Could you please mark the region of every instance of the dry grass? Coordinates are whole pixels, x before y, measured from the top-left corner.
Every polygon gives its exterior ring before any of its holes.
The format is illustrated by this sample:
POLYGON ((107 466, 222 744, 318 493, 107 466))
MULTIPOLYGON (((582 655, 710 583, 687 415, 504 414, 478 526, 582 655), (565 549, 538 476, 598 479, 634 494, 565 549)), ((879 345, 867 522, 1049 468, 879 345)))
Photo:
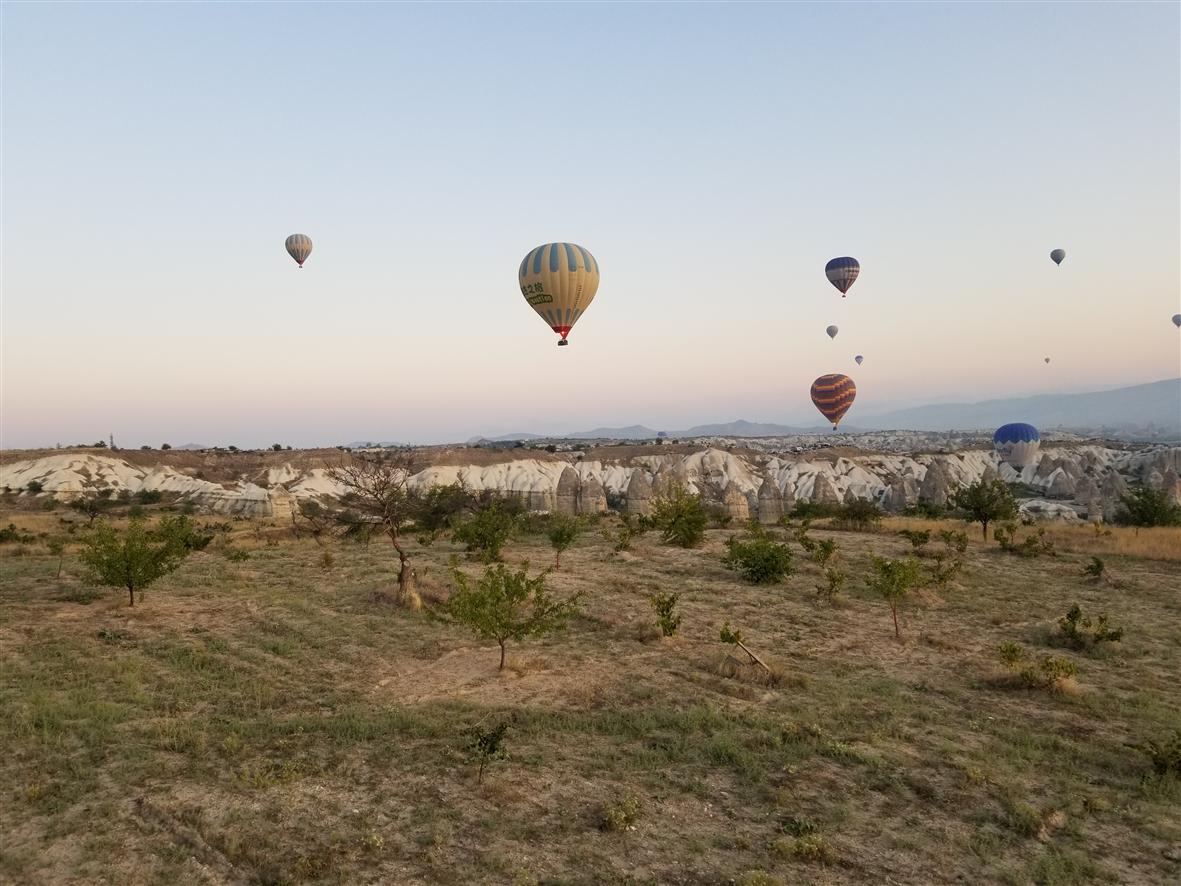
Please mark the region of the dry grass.
MULTIPOLYGON (((1181 572, 1173 561, 1112 555, 1125 587, 1118 591, 1081 579, 1082 556, 1020 560, 974 541, 965 573, 950 589, 903 606, 903 643, 895 641, 887 607, 863 589, 871 555, 901 556, 910 546, 892 533, 812 533, 837 540, 849 582, 843 606, 816 605, 817 568, 797 557, 798 573, 778 587, 745 585, 721 565, 725 532, 714 531, 698 551, 663 547, 645 535, 628 554, 614 556, 595 532, 584 533, 549 582, 556 593, 586 592, 588 609, 564 634, 510 647, 510 668, 497 672, 498 650, 443 622, 375 602, 374 593, 394 582, 389 546, 330 546, 337 565, 325 572, 315 543, 239 521, 227 543, 251 555, 234 563, 216 546, 193 556, 131 611, 114 590, 86 601, 72 556, 59 582, 49 556, 0 557, 0 882, 663 883, 782 882, 868 883, 1176 882, 1181 868, 1168 853, 1181 842, 1181 786, 1156 779, 1132 744, 1181 726, 1181 572), (1042 654, 1049 627, 1074 603, 1107 613, 1127 631, 1123 642, 1099 654, 1054 650, 1079 666, 1077 694, 996 685, 998 644, 1012 639, 1042 654), (491 766, 478 786, 463 730, 506 720, 509 759, 491 766), (775 686, 723 664, 734 651, 717 640, 727 620, 783 675, 775 686), (675 638, 643 643, 653 589, 678 591, 684 621, 675 638), (627 801, 625 828, 603 829, 604 812, 627 801)), ((454 547, 444 541, 414 552, 419 576, 445 592, 454 547)), ((508 546, 509 561, 546 564, 553 556, 544 537, 524 537, 508 546)))
MULTIPOLYGON (((1046 535, 1058 551, 1078 554, 1108 556, 1122 556, 1181 562, 1181 527, 1161 527, 1143 528, 1103 525, 1098 528, 1090 524, 1079 525, 1051 522, 1039 522, 1037 527, 1046 529, 1046 535)), ((882 525, 883 531, 897 531, 909 529, 937 531, 941 529, 956 528, 965 530, 974 545, 983 545, 979 525, 919 518, 898 517, 885 519, 882 525)), ((989 545, 993 545, 991 527, 989 545)))

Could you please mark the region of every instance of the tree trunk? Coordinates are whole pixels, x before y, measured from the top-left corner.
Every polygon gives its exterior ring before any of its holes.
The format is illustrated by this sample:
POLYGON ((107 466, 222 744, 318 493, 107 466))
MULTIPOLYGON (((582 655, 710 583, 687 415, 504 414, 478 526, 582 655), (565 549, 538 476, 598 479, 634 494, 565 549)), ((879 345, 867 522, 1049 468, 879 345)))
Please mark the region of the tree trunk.
POLYGON ((500 641, 500 659, 499 670, 503 670, 505 666, 506 660, 506 641, 500 641))
POLYGON ((414 577, 410 559, 400 543, 396 533, 390 532, 390 538, 398 554, 400 566, 398 578, 398 590, 397 601, 399 605, 415 610, 422 609, 422 600, 414 588, 414 577))
POLYGON ((60 576, 63 565, 64 559, 64 552, 59 558, 59 563, 57 569, 56 578, 60 580, 60 576))
POLYGON ((555 555, 555 569, 560 571, 560 550, 556 550, 555 555))
POLYGON ((134 587, 130 584, 128 585, 129 595, 129 606, 135 606, 134 587))
POLYGON ((897 615, 896 605, 891 605, 891 609, 895 631, 896 633, 896 639, 901 640, 901 638, 897 615))
POLYGON ((989 521, 985 520, 982 523, 982 528, 983 538, 986 543, 988 539, 988 525, 989 521))

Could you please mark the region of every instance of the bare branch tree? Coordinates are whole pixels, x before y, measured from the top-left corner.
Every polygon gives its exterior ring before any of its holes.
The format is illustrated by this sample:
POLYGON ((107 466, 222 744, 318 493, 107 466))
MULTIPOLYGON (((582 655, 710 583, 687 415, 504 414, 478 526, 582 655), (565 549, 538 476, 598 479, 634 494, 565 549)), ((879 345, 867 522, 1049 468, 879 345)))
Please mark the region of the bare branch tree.
POLYGON ((400 564, 396 602, 408 608, 421 609, 421 599, 414 587, 414 575, 409 556, 402 543, 401 532, 412 518, 413 499, 408 488, 408 480, 416 471, 417 466, 413 452, 354 455, 352 460, 328 471, 328 476, 345 490, 342 500, 344 505, 376 520, 391 541, 398 555, 400 564))

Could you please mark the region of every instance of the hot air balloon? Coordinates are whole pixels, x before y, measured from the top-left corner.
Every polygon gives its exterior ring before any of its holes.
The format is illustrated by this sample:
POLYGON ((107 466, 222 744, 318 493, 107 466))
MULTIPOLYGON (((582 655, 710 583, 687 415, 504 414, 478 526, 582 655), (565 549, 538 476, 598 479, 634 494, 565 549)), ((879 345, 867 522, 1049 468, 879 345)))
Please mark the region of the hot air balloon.
POLYGON ((831 325, 826 328, 826 332, 831 339, 835 339, 838 332, 838 327, 835 325, 831 325))
POLYGON ((855 258, 845 256, 832 259, 825 265, 825 273, 828 280, 841 292, 844 297, 859 275, 860 266, 855 258))
POLYGON ((1060 266, 1066 256, 1065 249, 1058 248, 1051 250, 1050 257, 1055 263, 1055 264, 1060 266))
POLYGON ((537 247, 528 253, 520 265, 519 280, 521 291, 527 302, 560 338, 558 346, 568 345, 567 337, 573 326, 585 311, 595 296, 600 279, 598 262, 585 248, 569 243, 550 243, 537 247))
POLYGON ((1052 361, 1051 360, 1048 356, 1044 358, 1044 362, 1047 364, 1048 364, 1052 361))
POLYGON ((856 395, 856 385, 852 379, 842 374, 826 374, 816 379, 811 386, 811 399, 818 409, 833 425, 833 430, 837 429, 839 422, 852 405, 856 395))
POLYGON ((289 254, 297 263, 301 269, 303 264, 311 253, 313 246, 311 238, 304 234, 293 234, 286 238, 285 244, 286 250, 289 254))
POLYGON ((861 355, 856 355, 855 358, 855 362, 859 365, 861 365, 863 361, 864 357, 861 355))
POLYGON ((1172 321, 1176 327, 1181 327, 1181 314, 1176 314, 1172 316, 1172 321))
POLYGON ((1026 423, 1009 423, 998 428, 994 434, 994 446, 1000 460, 1008 463, 1015 468, 1020 469, 1035 463, 1040 445, 1040 435, 1035 427, 1026 423))

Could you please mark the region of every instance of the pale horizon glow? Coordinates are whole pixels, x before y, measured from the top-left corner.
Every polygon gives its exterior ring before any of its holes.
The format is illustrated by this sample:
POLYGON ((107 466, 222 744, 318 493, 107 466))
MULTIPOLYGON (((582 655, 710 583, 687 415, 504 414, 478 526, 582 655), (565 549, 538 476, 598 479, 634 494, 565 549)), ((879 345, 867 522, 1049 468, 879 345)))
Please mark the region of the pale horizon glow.
POLYGON ((520 432, 557 433, 636 424, 672 429, 737 419, 809 426, 820 422, 807 397, 812 378, 830 371, 853 375, 860 393, 845 421, 914 405, 1114 388, 1181 375, 1181 335, 1169 319, 1181 309, 1181 9, 1177 4, 727 4, 723 5, 3 4, 2 14, 2 228, 0 242, 0 448, 24 448, 116 438, 117 444, 326 445, 357 440, 443 442, 520 432), (558 239, 580 243, 596 255, 603 273, 597 298, 562 350, 516 289, 516 267, 529 248, 558 239), (863 273, 843 301, 822 274, 826 260, 856 255, 863 273), (316 247, 301 272, 282 249, 291 232, 310 234, 316 247), (1048 258, 1055 246, 1068 253, 1060 268, 1048 258))

